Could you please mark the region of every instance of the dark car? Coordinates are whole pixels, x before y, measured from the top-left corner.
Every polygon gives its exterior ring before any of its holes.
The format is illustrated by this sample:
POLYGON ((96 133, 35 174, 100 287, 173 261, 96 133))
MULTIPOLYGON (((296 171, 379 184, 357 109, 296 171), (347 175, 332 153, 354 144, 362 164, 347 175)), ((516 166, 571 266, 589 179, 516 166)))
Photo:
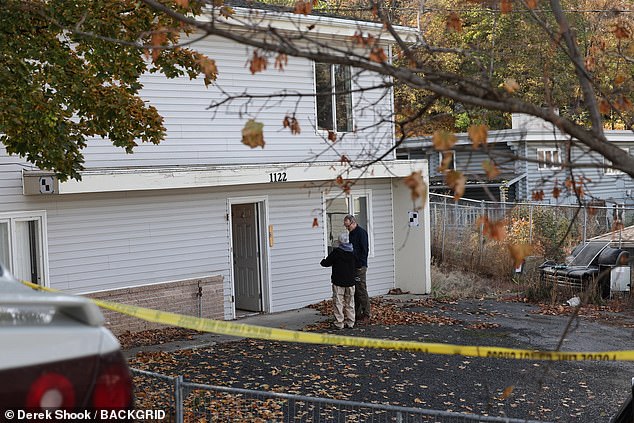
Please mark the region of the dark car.
POLYGON ((55 418, 61 416, 62 411, 93 411, 91 420, 102 419, 100 410, 131 410, 133 406, 132 380, 127 363, 122 354, 119 342, 103 325, 104 320, 99 308, 86 298, 34 290, 17 281, 0 264, 0 405, 5 418, 20 417, 18 413, 46 411, 55 418))
POLYGON ((561 264, 551 261, 547 261, 540 266, 540 276, 543 282, 551 282, 554 286, 576 290, 585 290, 592 286, 596 287, 603 298, 609 297, 612 289, 630 290, 629 252, 622 249, 610 247, 610 242, 595 241, 580 244, 573 250, 571 255, 566 262, 561 264))

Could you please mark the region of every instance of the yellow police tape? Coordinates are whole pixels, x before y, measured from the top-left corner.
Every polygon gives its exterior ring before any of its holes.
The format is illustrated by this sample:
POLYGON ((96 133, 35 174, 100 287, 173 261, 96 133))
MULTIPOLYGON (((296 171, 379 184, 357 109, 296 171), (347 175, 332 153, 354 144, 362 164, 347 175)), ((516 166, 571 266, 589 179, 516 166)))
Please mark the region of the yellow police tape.
MULTIPOLYGON (((555 361, 634 361, 634 350, 619 350, 599 352, 568 352, 531 350, 484 346, 469 346, 411 341, 403 341, 296 331, 201 318, 106 301, 91 299, 98 306, 147 321, 205 332, 241 337, 278 341, 301 343, 348 346, 367 348, 387 349, 443 355, 459 355, 463 356, 555 361)), ((26 285, 35 289, 56 292, 52 289, 22 281, 26 285)))

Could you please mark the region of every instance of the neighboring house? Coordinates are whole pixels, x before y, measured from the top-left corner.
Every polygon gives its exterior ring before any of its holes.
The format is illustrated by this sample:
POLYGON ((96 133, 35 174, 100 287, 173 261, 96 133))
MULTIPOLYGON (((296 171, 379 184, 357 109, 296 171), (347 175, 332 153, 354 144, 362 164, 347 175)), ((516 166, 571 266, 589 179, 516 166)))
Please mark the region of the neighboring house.
MULTIPOLYGON (((543 203, 560 204, 577 203, 575 194, 565 190, 565 181, 570 174, 559 165, 564 159, 567 137, 542 120, 525 115, 515 114, 512 118, 512 129, 489 131, 486 151, 482 149, 474 150, 466 133, 456 134, 458 141, 452 150, 454 154, 453 161, 450 166, 465 173, 467 180, 464 198, 501 201, 532 201, 534 192, 544 191, 543 203), (487 180, 482 163, 490 157, 494 159, 501 174, 493 180, 487 180), (558 199, 552 195, 555 182, 562 191, 558 199)), ((584 165, 593 164, 597 167, 585 167, 574 172, 587 178, 584 183, 584 201, 597 205, 634 205, 634 182, 630 176, 605 166, 610 166, 602 157, 595 153, 589 153, 576 145, 571 148, 571 161, 575 164, 584 165)), ((429 137, 407 139, 397 151, 398 157, 408 159, 427 159, 429 163, 430 191, 437 193, 449 193, 449 189, 445 184, 443 175, 438 170, 442 154, 435 150, 429 137)), ((606 130, 605 134, 608 140, 618 145, 628 154, 634 154, 634 133, 626 130, 606 130)))
MULTIPOLYGON (((420 293, 430 292, 429 210, 415 211, 409 190, 400 179, 419 169, 427 179, 427 164, 424 160, 396 161, 394 156, 364 169, 354 170, 340 160, 343 154, 360 163, 395 143, 392 126, 388 123, 373 126, 376 120, 393 112, 392 91, 353 91, 380 81, 380 77, 362 71, 352 81, 352 93, 294 97, 266 102, 236 103, 216 110, 214 118, 207 107, 222 96, 217 86, 206 89, 201 81, 184 78, 170 80, 156 74, 144 75, 142 96, 163 114, 168 135, 162 145, 140 145, 129 156, 106 140, 88 139, 82 181, 59 182, 50 172, 39 171, 18 157, 8 156, 0 143, 0 259, 20 278, 63 291, 205 317, 232 319, 247 312, 276 312, 298 308, 331 297, 329 271, 318 264, 343 229, 343 215, 353 213, 370 234, 368 288, 371 295, 385 294, 393 287, 420 293), (252 111, 257 111, 256 119, 264 124, 265 148, 251 149, 240 143, 241 131, 252 111), (284 116, 294 112, 301 126, 301 134, 293 135, 281 126, 284 116), (347 195, 334 181, 338 175, 355 182, 347 195), (328 130, 338 133, 337 144, 328 141, 328 130)), ((246 47, 219 38, 208 37, 193 44, 196 49, 217 60, 219 69, 218 84, 223 90, 236 93, 267 94, 284 90, 309 93, 339 84, 358 71, 341 66, 317 64, 305 59, 290 58, 283 72, 272 69, 252 75, 246 65, 246 47)), ((347 40, 359 29, 378 33, 382 26, 328 17, 292 15, 293 23, 314 26, 324 36, 347 40)), ((112 331, 141 330, 151 326, 107 313, 112 331)), ((261 12, 271 23, 281 22, 283 14, 261 12)), ((238 15, 249 11, 235 8, 238 15)))

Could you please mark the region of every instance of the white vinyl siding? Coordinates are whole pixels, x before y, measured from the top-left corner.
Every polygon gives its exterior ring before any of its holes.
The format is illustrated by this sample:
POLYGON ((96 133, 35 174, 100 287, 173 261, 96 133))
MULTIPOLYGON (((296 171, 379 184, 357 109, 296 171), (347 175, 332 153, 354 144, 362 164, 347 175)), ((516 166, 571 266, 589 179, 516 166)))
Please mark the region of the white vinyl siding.
MULTIPOLYGON (((151 104, 155 106, 165 119, 167 138, 159 145, 140 144, 130 156, 106 140, 90 139, 85 154, 87 167, 160 166, 277 163, 312 161, 339 161, 342 151, 352 160, 357 159, 366 160, 393 145, 391 118, 390 90, 384 89, 371 90, 354 97, 355 131, 338 138, 336 150, 331 148, 332 142, 326 139, 323 131, 316 131, 313 62, 305 59, 291 58, 282 72, 272 67, 253 76, 245 64, 245 47, 226 40, 210 37, 195 43, 194 47, 202 53, 218 60, 219 73, 216 83, 206 88, 201 79, 191 80, 187 77, 171 80, 156 74, 145 75, 142 79, 144 87, 140 94, 151 104), (250 117, 264 124, 265 147, 253 149, 241 144, 241 130, 250 117), (286 98, 236 100, 211 111, 208 106, 225 98, 220 90, 239 95, 247 90, 250 95, 258 95, 303 93, 308 95, 299 98, 291 95, 286 98), (295 115, 302 130, 300 134, 294 135, 281 124, 286 115, 295 115), (375 125, 377 119, 384 119, 385 124, 375 125)), ((382 78, 366 72, 355 72, 352 90, 382 83, 382 78)))

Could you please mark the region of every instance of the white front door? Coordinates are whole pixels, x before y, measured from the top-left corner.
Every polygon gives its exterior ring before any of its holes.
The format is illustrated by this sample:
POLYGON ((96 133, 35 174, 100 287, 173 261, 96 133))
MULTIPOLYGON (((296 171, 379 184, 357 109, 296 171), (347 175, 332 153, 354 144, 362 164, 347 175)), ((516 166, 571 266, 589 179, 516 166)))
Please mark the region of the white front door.
POLYGON ((262 310, 260 251, 260 241, 258 221, 258 207, 256 203, 231 204, 233 256, 233 269, 235 296, 235 307, 238 309, 258 312, 262 310))

